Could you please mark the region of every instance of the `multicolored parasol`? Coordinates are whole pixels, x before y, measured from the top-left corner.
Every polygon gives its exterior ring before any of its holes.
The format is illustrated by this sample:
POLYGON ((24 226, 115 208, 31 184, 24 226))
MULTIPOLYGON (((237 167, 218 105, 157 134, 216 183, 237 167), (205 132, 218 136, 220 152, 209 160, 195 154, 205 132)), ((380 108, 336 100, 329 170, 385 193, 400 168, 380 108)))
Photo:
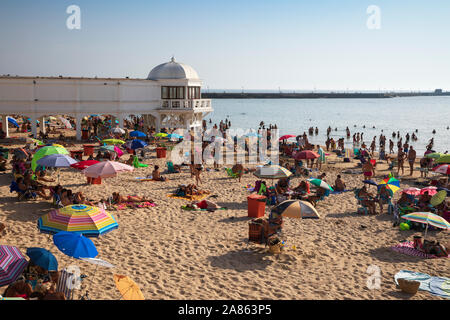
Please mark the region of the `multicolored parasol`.
POLYGON ((386 188, 390 190, 394 193, 400 189, 400 181, 397 179, 392 177, 390 178, 386 178, 379 182, 378 186, 385 185, 386 185, 386 188))
POLYGON ((16 280, 22 273, 28 263, 24 255, 20 251, 17 247, 10 246, 4 245, 0 245, 0 287, 10 284, 16 280))
POLYGON ((440 173, 446 175, 450 175, 450 164, 441 164, 432 169, 435 172, 440 173))
POLYGON ((89 237, 97 237, 119 227, 113 216, 101 208, 88 206, 83 204, 79 204, 77 205, 70 205, 58 210, 53 210, 39 218, 38 222, 38 226, 41 232, 53 234, 64 231, 79 233, 89 237))

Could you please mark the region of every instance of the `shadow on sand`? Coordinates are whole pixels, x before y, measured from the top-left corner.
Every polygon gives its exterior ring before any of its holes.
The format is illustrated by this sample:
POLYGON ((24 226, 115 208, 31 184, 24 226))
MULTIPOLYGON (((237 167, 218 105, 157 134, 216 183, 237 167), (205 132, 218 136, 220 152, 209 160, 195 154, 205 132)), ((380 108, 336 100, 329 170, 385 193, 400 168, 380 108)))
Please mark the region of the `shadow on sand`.
POLYGON ((211 256, 207 258, 211 262, 211 266, 216 267, 223 269, 232 269, 241 272, 259 270, 265 270, 268 266, 272 264, 272 261, 264 258, 270 254, 263 252, 258 252, 254 250, 241 249, 237 251, 229 252, 219 256, 211 256))

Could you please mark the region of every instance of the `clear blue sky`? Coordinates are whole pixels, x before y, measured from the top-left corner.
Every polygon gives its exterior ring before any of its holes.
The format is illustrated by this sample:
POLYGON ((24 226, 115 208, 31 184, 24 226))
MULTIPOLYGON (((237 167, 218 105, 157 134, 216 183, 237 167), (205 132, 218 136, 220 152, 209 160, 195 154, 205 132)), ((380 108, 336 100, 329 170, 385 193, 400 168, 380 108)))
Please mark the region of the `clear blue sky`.
POLYGON ((399 89, 410 90, 442 88, 450 91, 450 1, 446 0, 321 0, 285 0, 171 1, 131 0, 127 1, 81 0, 27 0, 0 0, 0 74, 120 77, 126 76, 144 78, 155 65, 168 61, 173 54, 178 61, 192 65, 210 89, 255 89, 310 90, 314 88, 329 90, 399 89), (67 30, 66 25, 66 8, 73 3, 81 7, 81 30, 67 30), (368 5, 378 5, 381 10, 381 30, 369 30, 365 24, 369 16, 366 12, 368 5))

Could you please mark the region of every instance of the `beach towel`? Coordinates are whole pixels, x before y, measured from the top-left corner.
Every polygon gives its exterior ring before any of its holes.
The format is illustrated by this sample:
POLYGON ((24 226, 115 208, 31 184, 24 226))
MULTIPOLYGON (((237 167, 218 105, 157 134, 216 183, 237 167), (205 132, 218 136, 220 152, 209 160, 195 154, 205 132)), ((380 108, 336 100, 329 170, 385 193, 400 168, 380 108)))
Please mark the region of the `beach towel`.
POLYGON ((155 207, 156 205, 155 203, 145 202, 138 203, 134 202, 127 202, 125 203, 118 204, 116 205, 112 205, 112 209, 113 208, 117 210, 133 209, 140 208, 155 207))
POLYGON ((158 180, 153 180, 152 177, 135 177, 136 180, 141 182, 148 181, 156 181, 158 180))
POLYGON ((167 197, 175 199, 179 199, 193 201, 199 201, 203 200, 209 196, 209 194, 198 195, 190 196, 178 196, 174 194, 171 194, 167 195, 167 197))
POLYGON ((450 297, 450 278, 440 277, 433 277, 429 275, 424 273, 416 272, 405 270, 400 270, 394 277, 395 282, 398 286, 398 279, 402 278, 407 280, 416 281, 420 282, 419 290, 427 291, 435 295, 449 299, 450 297))
POLYGON ((397 252, 412 256, 418 257, 426 259, 443 258, 448 258, 448 256, 446 257, 439 257, 435 255, 426 253, 421 251, 414 248, 414 242, 412 241, 406 241, 392 247, 391 249, 397 252))

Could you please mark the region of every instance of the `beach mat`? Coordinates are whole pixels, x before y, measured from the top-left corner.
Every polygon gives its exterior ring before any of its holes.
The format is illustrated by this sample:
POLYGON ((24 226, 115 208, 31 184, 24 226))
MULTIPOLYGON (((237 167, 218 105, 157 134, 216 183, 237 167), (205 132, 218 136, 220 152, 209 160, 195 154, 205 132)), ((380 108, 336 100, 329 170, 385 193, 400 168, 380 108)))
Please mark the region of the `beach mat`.
POLYGON ((126 202, 128 203, 124 203, 117 205, 112 205, 112 208, 118 210, 133 209, 140 208, 155 207, 156 205, 155 203, 145 202, 140 203, 132 202, 126 202))
POLYGON ((419 290, 427 291, 435 295, 445 298, 450 299, 450 278, 440 277, 433 277, 429 275, 424 273, 416 272, 405 270, 400 270, 394 277, 395 282, 398 286, 398 279, 402 278, 407 280, 416 281, 420 282, 419 290))
POLYGON ((183 197, 172 194, 168 194, 167 197, 175 199, 179 199, 193 201, 200 201, 206 199, 211 194, 198 195, 190 197, 183 197))
POLYGON ((406 241, 395 246, 391 247, 391 249, 397 252, 405 254, 411 256, 418 257, 426 259, 443 258, 448 258, 448 256, 446 257, 439 257, 435 255, 431 254, 428 254, 414 248, 414 242, 412 241, 406 241))

